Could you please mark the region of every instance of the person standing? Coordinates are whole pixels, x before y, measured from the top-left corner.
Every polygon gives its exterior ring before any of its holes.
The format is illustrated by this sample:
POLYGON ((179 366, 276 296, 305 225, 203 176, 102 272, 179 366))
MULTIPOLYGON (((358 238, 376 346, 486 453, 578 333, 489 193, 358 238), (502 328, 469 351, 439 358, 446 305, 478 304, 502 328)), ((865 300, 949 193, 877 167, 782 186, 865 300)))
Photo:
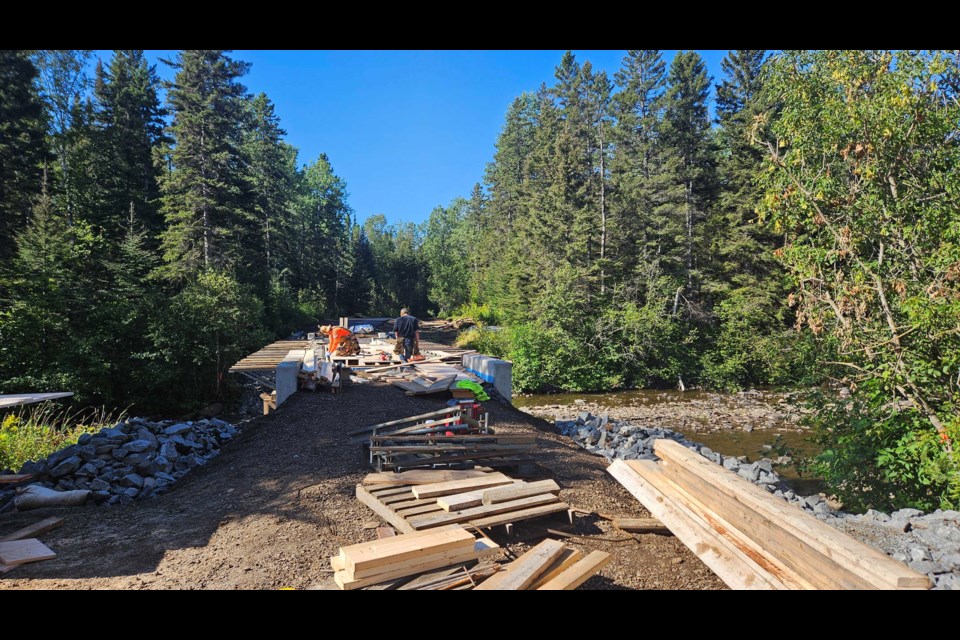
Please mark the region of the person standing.
POLYGON ((397 337, 403 341, 403 352, 400 356, 402 362, 407 363, 410 359, 414 350, 414 344, 419 341, 419 324, 418 319, 410 314, 408 308, 403 308, 400 312, 400 317, 395 322, 394 326, 397 337))

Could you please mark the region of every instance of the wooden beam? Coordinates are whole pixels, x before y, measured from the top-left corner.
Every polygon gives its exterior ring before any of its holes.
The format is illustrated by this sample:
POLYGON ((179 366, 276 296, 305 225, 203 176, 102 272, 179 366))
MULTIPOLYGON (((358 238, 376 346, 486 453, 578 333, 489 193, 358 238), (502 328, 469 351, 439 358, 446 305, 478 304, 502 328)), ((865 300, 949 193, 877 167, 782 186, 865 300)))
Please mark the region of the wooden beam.
POLYGON ((478 528, 486 528, 509 524, 528 519, 531 519, 568 511, 569 507, 566 503, 560 502, 498 514, 470 520, 468 524, 478 528))
POLYGON ((487 490, 482 493, 482 504, 489 505, 514 500, 525 497, 547 493, 558 493, 560 489, 559 485, 553 480, 543 480, 534 482, 524 483, 516 487, 506 487, 487 490))
POLYGON ((500 552, 500 547, 488 539, 476 540, 473 548, 466 552, 460 550, 435 556, 420 564, 405 566, 378 575, 357 579, 350 579, 347 571, 339 571, 334 574, 334 580, 341 589, 350 590, 427 571, 486 557, 500 552))
POLYGON ((33 538, 60 527, 64 522, 62 518, 56 517, 49 517, 22 528, 4 536, 0 537, 0 542, 7 542, 19 540, 26 538, 33 538))
POLYGON ((56 558, 56 554, 39 540, 35 538, 4 542, 0 542, 0 563, 7 565, 14 565, 56 558))
POLYGON ((379 501, 376 497, 371 494, 359 483, 356 487, 356 496, 358 500, 367 506, 379 516, 399 531, 403 533, 411 533, 416 530, 404 519, 379 501))
POLYGON ((444 512, 434 515, 417 516, 409 519, 410 524, 416 529, 425 529, 452 523, 468 522, 476 518, 482 518, 493 515, 559 502, 558 498, 551 493, 519 499, 514 501, 482 506, 450 513, 444 512))
POLYGON ((476 587, 476 590, 525 590, 540 576, 547 571, 552 564, 564 552, 564 545, 560 540, 546 539, 509 564, 507 570, 499 572, 476 587))
POLYGON ((29 480, 33 478, 33 474, 9 474, 7 475, 0 475, 0 484, 14 483, 18 483, 23 482, 29 480))
POLYGON ((415 497, 419 499, 461 493, 475 489, 510 484, 515 480, 499 472, 486 475, 480 478, 471 478, 427 485, 415 486, 412 491, 415 497))
POLYGON ((577 562, 583 555, 580 551, 571 547, 564 547, 563 552, 554 561, 541 576, 536 579, 529 587, 530 590, 535 590, 577 562))
POLYGON ((616 460, 606 470, 655 516, 667 526, 675 536, 694 552, 706 565, 732 589, 765 590, 776 590, 788 588, 784 583, 770 574, 731 542, 717 533, 706 521, 656 488, 645 478, 649 475, 662 473, 655 463, 648 465, 629 465, 623 460, 616 460))
MULTIPOLYGON (((446 511, 456 511, 483 505, 483 496, 487 489, 478 489, 473 491, 443 496, 436 499, 436 504, 446 511)), ((520 480, 516 480, 513 485, 503 485, 508 489, 512 486, 520 486, 524 482, 520 480)), ((544 493, 542 491, 534 493, 544 493)))
POLYGON ((611 561, 612 557, 609 553, 598 550, 594 550, 585 557, 575 563, 570 567, 540 587, 539 590, 571 590, 575 589, 588 579, 598 572, 611 561))
POLYGON ((459 549, 473 550, 474 535, 459 526, 448 530, 436 532, 420 532, 391 537, 370 542, 341 547, 340 555, 344 560, 345 569, 352 574, 352 578, 361 578, 383 572, 383 568, 403 564, 416 564, 420 558, 459 549))
POLYGON ((418 415, 380 423, 371 426, 363 427, 347 432, 347 435, 357 435, 363 433, 368 433, 381 428, 404 424, 408 422, 429 419, 438 416, 460 411, 459 407, 449 407, 437 410, 418 415))
POLYGON ((614 527, 622 531, 633 533, 652 533, 666 535, 672 535, 668 527, 658 520, 653 518, 615 518, 611 521, 614 527))
POLYGON ((787 566, 820 588, 846 589, 879 588, 929 588, 930 583, 927 577, 863 543, 768 493, 759 487, 675 442, 663 439, 655 442, 655 452, 664 460, 663 473, 747 536, 756 541, 787 566))

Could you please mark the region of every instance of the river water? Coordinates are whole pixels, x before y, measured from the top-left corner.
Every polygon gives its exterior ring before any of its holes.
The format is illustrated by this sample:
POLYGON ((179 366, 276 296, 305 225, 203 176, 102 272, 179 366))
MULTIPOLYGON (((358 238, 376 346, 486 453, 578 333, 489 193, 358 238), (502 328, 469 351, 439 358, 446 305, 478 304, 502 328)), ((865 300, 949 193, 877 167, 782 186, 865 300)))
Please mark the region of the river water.
POLYGON ((595 394, 533 394, 514 397, 513 404, 521 410, 549 421, 572 419, 584 411, 630 421, 641 426, 657 426, 672 429, 725 455, 745 456, 751 461, 767 458, 780 461, 775 470, 797 489, 816 489, 820 481, 814 478, 800 478, 794 462, 797 458, 818 453, 818 446, 808 440, 808 432, 798 423, 801 415, 799 394, 757 390, 738 393, 717 393, 695 390, 683 392, 674 390, 630 390, 595 394))

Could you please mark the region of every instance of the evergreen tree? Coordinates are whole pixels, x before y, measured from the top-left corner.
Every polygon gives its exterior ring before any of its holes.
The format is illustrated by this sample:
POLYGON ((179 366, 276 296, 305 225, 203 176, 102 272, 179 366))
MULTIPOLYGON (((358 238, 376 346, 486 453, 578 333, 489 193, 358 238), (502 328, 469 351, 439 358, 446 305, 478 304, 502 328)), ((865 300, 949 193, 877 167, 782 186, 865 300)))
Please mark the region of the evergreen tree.
POLYGON ((169 131, 176 141, 171 154, 173 168, 162 183, 162 209, 167 225, 162 235, 166 275, 175 280, 189 280, 203 269, 228 268, 241 272, 254 266, 259 243, 252 240, 250 231, 255 221, 249 207, 244 155, 241 148, 243 128, 247 113, 245 102, 246 89, 238 80, 249 69, 249 64, 233 60, 223 50, 186 50, 178 54, 176 60, 168 63, 177 70, 175 80, 167 85, 169 106, 173 113, 173 121, 169 131))
POLYGON ((701 57, 696 52, 678 52, 671 65, 668 80, 668 87, 664 97, 664 117, 662 130, 665 144, 671 155, 672 180, 680 195, 671 203, 672 215, 683 221, 683 257, 682 274, 688 303, 696 300, 699 288, 704 284, 698 259, 705 236, 703 224, 715 197, 715 159, 707 107, 711 80, 701 57))
POLYGON ((250 115, 250 124, 245 134, 244 149, 248 162, 248 176, 253 203, 253 209, 259 223, 260 235, 257 244, 261 257, 258 264, 262 266, 262 272, 258 277, 261 282, 260 290, 264 289, 269 276, 276 271, 277 252, 276 248, 279 223, 287 208, 294 179, 287 162, 288 151, 281 139, 287 133, 279 126, 279 118, 275 113, 274 105, 264 93, 260 93, 249 103, 250 115))
POLYGON ((12 50, 0 50, 0 265, 6 262, 15 251, 14 234, 26 225, 33 201, 40 193, 42 165, 46 157, 46 127, 45 116, 37 88, 37 71, 27 52, 12 50))
POLYGON ((159 81, 155 67, 148 64, 142 50, 116 50, 107 69, 98 61, 95 74, 94 93, 96 101, 94 118, 99 134, 96 168, 99 186, 102 191, 102 206, 97 213, 96 222, 112 238, 124 238, 129 236, 129 219, 132 212, 136 224, 144 229, 146 243, 160 231, 158 170, 153 161, 154 150, 163 142, 163 112, 158 95, 159 81))

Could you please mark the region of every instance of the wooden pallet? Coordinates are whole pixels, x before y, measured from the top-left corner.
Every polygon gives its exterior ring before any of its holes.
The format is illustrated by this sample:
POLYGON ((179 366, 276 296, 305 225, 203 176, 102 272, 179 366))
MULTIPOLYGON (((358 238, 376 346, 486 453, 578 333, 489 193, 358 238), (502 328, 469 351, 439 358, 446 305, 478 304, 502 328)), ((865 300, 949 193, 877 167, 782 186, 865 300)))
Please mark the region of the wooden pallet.
MULTIPOLYGON (((466 482, 443 489, 437 489, 436 485, 400 484, 379 483, 384 474, 373 474, 378 484, 365 485, 361 483, 356 486, 356 497, 384 520, 403 533, 408 533, 452 524, 469 525, 479 528, 491 527, 554 514, 569 512, 569 505, 559 500, 552 489, 545 488, 542 494, 454 511, 447 511, 437 501, 442 497, 470 491, 471 483, 466 482), (432 487, 427 491, 414 490, 418 487, 432 487), (428 497, 418 498, 416 492, 428 497)), ((476 479, 486 481, 488 486, 493 487, 513 484, 514 480, 488 468, 483 468, 487 475, 476 479)))

